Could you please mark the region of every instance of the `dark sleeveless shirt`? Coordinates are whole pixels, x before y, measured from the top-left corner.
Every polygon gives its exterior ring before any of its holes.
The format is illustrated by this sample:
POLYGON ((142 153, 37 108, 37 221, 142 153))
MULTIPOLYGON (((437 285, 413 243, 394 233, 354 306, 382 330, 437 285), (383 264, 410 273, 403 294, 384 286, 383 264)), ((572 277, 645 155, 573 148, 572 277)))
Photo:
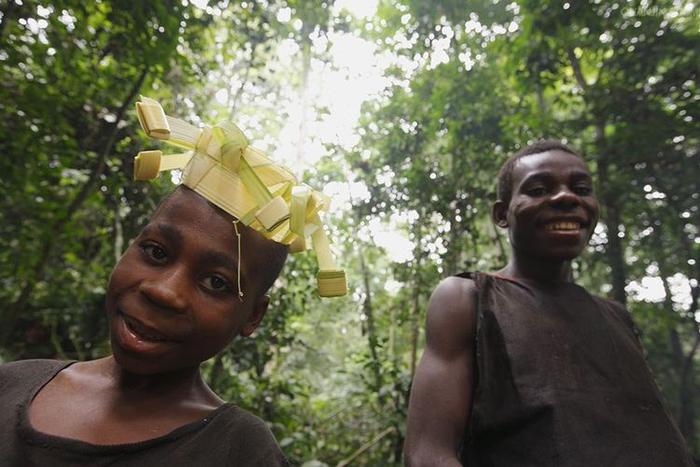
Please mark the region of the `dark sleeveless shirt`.
POLYGON ((646 362, 630 316, 623 306, 618 303, 591 295, 583 288, 572 283, 549 287, 481 273, 463 273, 458 276, 473 279, 478 291, 478 314, 475 349, 476 376, 470 420, 462 448, 462 461, 469 466, 691 466, 691 461, 682 436, 662 402, 662 397, 646 362))
POLYGON ((0 467, 36 467, 113 466, 154 466, 177 467, 206 466, 279 467, 289 466, 265 422, 246 411, 231 404, 224 404, 205 418, 182 426, 163 436, 135 443, 108 445, 97 445, 78 440, 51 435, 35 430, 29 422, 28 408, 35 394, 60 371, 72 363, 52 360, 26 360, 0 365, 0 467))

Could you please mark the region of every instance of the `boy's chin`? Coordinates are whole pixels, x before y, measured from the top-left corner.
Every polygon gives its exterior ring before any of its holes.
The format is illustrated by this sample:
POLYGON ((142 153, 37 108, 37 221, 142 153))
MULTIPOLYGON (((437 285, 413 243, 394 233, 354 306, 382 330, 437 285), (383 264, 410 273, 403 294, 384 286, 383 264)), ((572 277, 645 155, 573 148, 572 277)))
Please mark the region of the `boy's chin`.
POLYGON ((556 254, 552 255, 554 260, 563 261, 571 261, 577 258, 581 255, 582 251, 582 248, 581 250, 556 252, 556 254))
POLYGON ((585 248, 562 248, 560 249, 551 249, 541 252, 540 258, 547 262, 562 262, 571 261, 575 259, 580 256, 584 249, 585 248))
POLYGON ((187 365, 169 365, 167 361, 163 358, 149 358, 132 354, 112 345, 112 354, 117 365, 125 372, 132 375, 145 377, 148 376, 173 374, 194 371, 200 366, 198 365, 191 366, 187 365))
POLYGON ((127 354, 120 349, 112 345, 112 354, 117 365, 124 371, 131 374, 143 376, 162 372, 162 366, 159 368, 149 362, 144 361, 127 354))

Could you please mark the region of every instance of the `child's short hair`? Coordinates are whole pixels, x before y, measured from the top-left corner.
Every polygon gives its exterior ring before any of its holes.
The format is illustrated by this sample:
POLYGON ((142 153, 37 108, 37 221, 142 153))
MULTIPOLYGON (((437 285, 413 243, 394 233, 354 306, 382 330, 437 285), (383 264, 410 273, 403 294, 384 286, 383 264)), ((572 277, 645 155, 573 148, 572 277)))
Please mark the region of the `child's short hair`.
POLYGON ((497 179, 497 199, 509 205, 512 195, 512 175, 515 164, 519 159, 526 156, 554 150, 559 150, 573 155, 577 157, 582 158, 577 152, 565 144, 558 140, 552 139, 543 139, 530 144, 520 150, 508 158, 499 171, 497 179))

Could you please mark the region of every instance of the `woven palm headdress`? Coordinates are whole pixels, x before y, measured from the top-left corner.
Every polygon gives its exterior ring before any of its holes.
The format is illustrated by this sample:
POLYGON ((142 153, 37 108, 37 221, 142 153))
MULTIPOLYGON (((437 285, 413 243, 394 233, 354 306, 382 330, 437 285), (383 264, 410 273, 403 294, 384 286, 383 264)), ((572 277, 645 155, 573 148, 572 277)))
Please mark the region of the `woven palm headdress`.
POLYGON ((142 96, 136 106, 140 124, 148 136, 187 150, 182 153, 165 155, 159 150, 142 151, 135 157, 134 176, 135 180, 152 180, 162 171, 182 169, 182 183, 236 218, 236 222, 240 222, 256 230, 269 239, 289 246, 290 254, 305 250, 308 237, 318 257, 319 271, 317 277, 319 294, 324 297, 341 296, 347 294, 346 273, 335 264, 319 213, 329 207, 329 198, 306 185, 300 184, 288 170, 272 161, 260 151, 250 146, 244 133, 233 123, 225 123, 210 127, 198 128, 182 120, 168 116, 157 101, 142 96))

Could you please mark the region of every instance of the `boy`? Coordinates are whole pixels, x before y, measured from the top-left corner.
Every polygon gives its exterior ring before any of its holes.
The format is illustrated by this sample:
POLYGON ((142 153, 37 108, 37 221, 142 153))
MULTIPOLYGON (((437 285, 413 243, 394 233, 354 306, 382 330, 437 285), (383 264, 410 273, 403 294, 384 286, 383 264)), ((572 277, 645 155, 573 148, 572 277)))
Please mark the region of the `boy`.
POLYGON ((443 280, 434 291, 428 308, 425 350, 412 385, 405 452, 407 466, 495 465, 668 466, 691 465, 682 437, 662 403, 661 396, 646 363, 629 314, 619 303, 593 296, 571 281, 571 261, 583 251, 595 228, 599 210, 589 171, 580 155, 558 141, 542 141, 525 148, 505 162, 498 176, 498 199, 491 210, 494 224, 508 230, 512 253, 509 263, 495 274, 467 273, 443 280))
MULTIPOLYGON (((265 156, 248 147, 239 130, 231 125, 200 130, 163 114, 160 123, 143 106, 144 101, 157 111, 161 107, 146 98, 139 106, 139 118, 146 131, 153 136, 155 126, 160 138, 193 149, 188 154, 171 157, 157 154, 156 167, 144 168, 143 152, 136 159, 136 178, 150 178, 163 169, 184 165, 183 184, 162 202, 146 226, 118 262, 110 277, 105 303, 113 355, 94 361, 73 363, 38 359, 0 366, 0 413, 4 422, 0 432, 0 465, 155 465, 182 466, 203 465, 276 466, 288 465, 266 424, 257 417, 220 399, 205 383, 200 373, 200 364, 222 350, 236 335, 249 336, 259 325, 270 301, 266 293, 279 274, 291 243, 304 240, 304 234, 293 234, 289 210, 294 184, 287 172, 266 159, 265 167, 241 176, 231 162, 248 169, 265 156), (266 170, 275 170, 288 181, 286 187, 275 189, 278 197, 257 193, 265 199, 276 198, 276 220, 269 226, 249 190, 269 190, 265 182, 272 180, 266 170), (197 172, 197 165, 208 164, 205 176, 197 172), (206 139, 211 132, 218 136, 215 142, 206 139), (234 184, 237 198, 228 197, 234 184), (252 215, 241 215, 241 210, 253 210, 252 215), (233 161, 232 144, 239 160, 233 161), (222 169, 224 156, 228 165, 222 169)), ((323 203, 308 204, 320 195, 305 188, 306 204, 294 207, 296 216, 303 215, 301 226, 314 233, 316 249, 329 254, 319 242, 318 210, 323 203)), ((338 279, 342 271, 334 270, 330 286, 336 295, 343 291, 338 279)), ((330 296, 327 283, 323 293, 330 296)))

